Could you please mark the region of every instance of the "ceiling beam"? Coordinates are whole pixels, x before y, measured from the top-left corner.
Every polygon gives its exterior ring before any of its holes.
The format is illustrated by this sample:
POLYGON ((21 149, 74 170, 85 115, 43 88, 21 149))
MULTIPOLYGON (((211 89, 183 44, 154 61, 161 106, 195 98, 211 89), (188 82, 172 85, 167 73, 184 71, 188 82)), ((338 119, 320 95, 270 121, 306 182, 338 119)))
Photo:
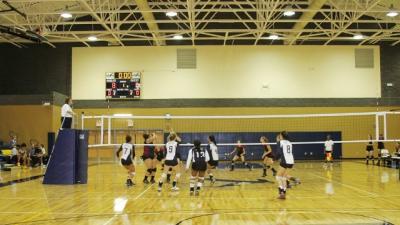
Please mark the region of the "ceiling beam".
MULTIPOLYGON (((312 0, 308 8, 311 11, 307 11, 303 13, 299 19, 299 20, 312 21, 313 17, 317 14, 318 11, 316 10, 320 10, 327 0, 312 0)), ((284 44, 288 44, 290 45, 295 44, 297 37, 299 37, 300 36, 302 32, 300 32, 293 34, 293 35, 290 39, 285 41, 286 43, 284 44)), ((301 30, 305 28, 308 23, 309 22, 298 22, 294 25, 293 29, 297 30, 301 30)))
POLYGON ((147 1, 148 0, 137 0, 135 1, 137 5, 139 10, 147 24, 149 30, 153 35, 155 45, 159 46, 161 45, 165 45, 165 41, 159 39, 160 35, 160 32, 157 23, 155 23, 155 19, 151 9, 147 1))
MULTIPOLYGON (((53 21, 44 21, 42 22, 32 22, 30 23, 18 22, 18 25, 22 26, 26 26, 30 25, 35 26, 44 25, 48 26, 65 25, 83 25, 102 24, 102 22, 96 21, 59 21, 61 22, 53 21)), ((271 22, 278 23, 312 23, 310 22, 319 23, 341 23, 348 22, 348 20, 340 20, 336 19, 326 20, 319 19, 313 20, 311 19, 307 20, 299 18, 298 20, 294 19, 272 19, 271 22)), ((265 20, 243 19, 196 19, 191 22, 198 23, 254 23, 265 22, 265 20)), ((165 24, 172 23, 174 24, 178 21, 174 20, 156 20, 152 21, 136 20, 129 20, 125 18, 121 20, 109 21, 104 21, 105 24, 137 24, 152 23, 165 24)), ((374 24, 400 24, 400 20, 357 20, 353 23, 357 23, 374 24)), ((7 26, 12 26, 16 24, 12 23, 2 23, 2 25, 7 26)), ((184 23, 189 23, 189 20, 179 20, 179 22, 184 23)))

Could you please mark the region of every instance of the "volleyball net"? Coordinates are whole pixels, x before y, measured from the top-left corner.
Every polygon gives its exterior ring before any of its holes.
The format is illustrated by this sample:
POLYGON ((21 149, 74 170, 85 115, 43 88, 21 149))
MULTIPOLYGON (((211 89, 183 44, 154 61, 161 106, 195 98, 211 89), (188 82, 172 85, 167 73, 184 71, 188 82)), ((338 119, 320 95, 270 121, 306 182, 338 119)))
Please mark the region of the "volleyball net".
POLYGON ((271 146, 276 145, 276 135, 282 131, 287 131, 294 146, 295 157, 301 159, 317 159, 322 157, 324 145, 328 134, 334 142, 334 158, 341 158, 344 152, 351 157, 353 151, 365 151, 365 146, 370 140, 374 143, 380 141, 388 143, 386 149, 394 148, 394 143, 400 140, 400 112, 361 112, 357 113, 306 114, 258 115, 231 115, 209 116, 178 116, 174 115, 150 116, 139 116, 127 114, 101 115, 81 115, 81 128, 89 131, 89 148, 116 149, 124 142, 126 134, 131 136, 138 152, 143 149, 144 144, 143 133, 155 133, 158 137, 152 145, 163 146, 170 131, 176 132, 182 139, 181 146, 183 153, 192 146, 193 140, 198 139, 206 146, 208 135, 215 135, 219 148, 220 159, 229 159, 229 154, 237 144, 238 139, 246 147, 248 160, 257 159, 262 155, 262 145, 259 141, 261 136, 267 137, 271 146))

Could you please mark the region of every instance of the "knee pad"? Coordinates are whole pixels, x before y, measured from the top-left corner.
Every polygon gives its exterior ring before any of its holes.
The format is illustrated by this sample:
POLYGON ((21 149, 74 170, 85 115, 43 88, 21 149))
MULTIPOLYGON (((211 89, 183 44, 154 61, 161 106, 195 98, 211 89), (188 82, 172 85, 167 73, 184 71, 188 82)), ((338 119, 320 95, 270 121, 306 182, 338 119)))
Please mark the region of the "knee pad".
POLYGON ((170 167, 168 171, 172 171, 172 167, 170 167))
POLYGON ((157 168, 153 168, 152 171, 153 172, 155 173, 157 170, 157 168))
POLYGON ((129 173, 131 176, 135 176, 135 172, 131 172, 129 173))
POLYGON ((166 178, 167 175, 164 173, 162 173, 161 176, 161 178, 164 178, 162 179, 166 178))
POLYGON ((195 178, 194 176, 190 176, 190 179, 191 181, 196 179, 195 178))
POLYGON ((175 177, 178 178, 180 178, 181 174, 180 173, 176 173, 175 177))
POLYGON ((205 177, 199 177, 199 182, 202 183, 203 183, 205 179, 203 178, 205 177))
POLYGON ((268 165, 267 164, 266 168, 269 169, 272 167, 268 165))
POLYGON ((147 169, 148 174, 149 173, 152 173, 153 169, 147 169))

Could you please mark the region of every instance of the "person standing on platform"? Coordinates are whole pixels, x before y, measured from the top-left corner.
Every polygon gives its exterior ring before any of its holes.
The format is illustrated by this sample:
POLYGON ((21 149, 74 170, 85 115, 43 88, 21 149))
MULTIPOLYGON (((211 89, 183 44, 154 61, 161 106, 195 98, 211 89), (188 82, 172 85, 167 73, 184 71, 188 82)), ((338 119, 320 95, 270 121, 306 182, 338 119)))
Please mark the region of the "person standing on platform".
POLYGON ((71 98, 66 98, 65 103, 62 107, 61 110, 61 128, 64 129, 71 129, 72 123, 72 118, 75 114, 72 109, 72 103, 73 103, 71 98))

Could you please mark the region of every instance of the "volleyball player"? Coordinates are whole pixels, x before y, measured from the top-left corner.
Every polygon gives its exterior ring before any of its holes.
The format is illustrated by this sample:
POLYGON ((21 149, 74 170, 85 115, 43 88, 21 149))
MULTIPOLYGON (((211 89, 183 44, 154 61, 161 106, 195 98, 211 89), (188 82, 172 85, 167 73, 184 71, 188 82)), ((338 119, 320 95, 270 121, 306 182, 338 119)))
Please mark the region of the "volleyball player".
POLYGON ((204 176, 207 169, 207 162, 209 162, 210 158, 208 151, 207 151, 203 148, 201 148, 201 142, 198 140, 194 140, 194 147, 191 149, 189 151, 186 164, 186 169, 189 169, 190 165, 192 165, 191 170, 190 185, 190 195, 194 195, 192 194, 198 195, 204 182, 204 176), (196 183, 196 179, 197 181, 197 186, 196 183), (196 190, 195 188, 196 185, 196 190))
POLYGON ((275 156, 275 159, 280 160, 280 165, 277 174, 276 179, 278 183, 279 187, 278 189, 279 191, 279 195, 278 199, 286 199, 287 178, 288 178, 289 171, 293 168, 294 164, 293 150, 291 142, 289 141, 289 137, 287 131, 283 131, 277 135, 277 141, 278 149, 275 156))
MULTIPOLYGON (((164 169, 164 164, 165 160, 166 150, 164 146, 159 147, 161 148, 156 148, 156 156, 157 160, 161 163, 161 171, 165 170, 164 169)), ((167 172, 167 178, 166 182, 169 183, 170 183, 170 179, 172 172, 172 168, 170 168, 167 172)))
POLYGON ((251 167, 245 160, 245 156, 246 152, 245 147, 242 145, 240 140, 238 140, 237 143, 236 147, 234 149, 230 154, 232 154, 236 152, 236 154, 233 158, 231 162, 231 167, 230 171, 234 171, 235 161, 242 161, 245 166, 246 167, 251 171, 252 168, 251 167))
POLYGON ((166 144, 166 155, 165 159, 164 170, 159 181, 158 188, 159 193, 162 189, 162 186, 164 181, 167 176, 166 171, 169 171, 170 167, 176 173, 175 176, 174 180, 172 184, 173 185, 172 190, 174 191, 178 191, 179 189, 177 186, 177 182, 181 176, 179 167, 180 161, 180 155, 178 147, 181 140, 177 135, 176 133, 172 132, 171 132, 168 137, 168 141, 166 144))
POLYGON ((126 184, 129 187, 134 185, 134 182, 131 180, 134 178, 135 174, 135 167, 133 162, 135 157, 135 150, 134 146, 131 142, 132 139, 130 135, 125 136, 125 143, 121 145, 116 154, 118 158, 120 157, 120 153, 122 150, 121 160, 120 158, 121 163, 128 172, 128 174, 126 184))
POLYGON ((261 138, 260 136, 260 141, 263 147, 264 151, 263 156, 262 154, 263 166, 263 173, 262 177, 266 177, 267 175, 267 171, 269 168, 273 172, 273 176, 275 177, 277 171, 272 167, 273 163, 273 155, 271 147, 268 143, 269 143, 269 141, 267 137, 263 136, 261 138))
POLYGON ((156 134, 154 133, 150 133, 152 134, 143 134, 144 141, 144 145, 145 144, 143 153, 142 158, 146 166, 146 172, 142 183, 149 184, 148 177, 151 176, 150 184, 151 183, 155 183, 154 177, 157 170, 156 165, 157 162, 155 150, 155 146, 153 145, 150 146, 150 144, 154 144, 153 143, 156 138, 156 134))
POLYGON ((333 155, 332 157, 333 147, 334 143, 330 135, 327 135, 327 138, 324 144, 325 148, 325 166, 327 166, 328 162, 331 163, 331 167, 333 164, 333 155))
POLYGON ((382 140, 384 140, 384 138, 382 134, 380 134, 379 137, 379 141, 377 143, 378 156, 378 160, 377 165, 380 166, 381 156, 382 156, 381 152, 383 148, 384 149, 385 148, 384 143, 382 140))
POLYGON ((372 135, 369 134, 368 137, 369 142, 367 143, 366 148, 366 162, 367 166, 369 164, 369 160, 373 161, 372 162, 372 165, 374 165, 374 156, 373 152, 374 150, 372 138, 372 135))
POLYGON ((217 168, 219 159, 217 143, 216 142, 215 137, 214 135, 210 135, 208 138, 208 144, 209 142, 208 149, 208 154, 210 158, 210 159, 208 162, 207 168, 207 172, 210 178, 211 183, 215 183, 216 180, 213 175, 212 170, 217 168))

